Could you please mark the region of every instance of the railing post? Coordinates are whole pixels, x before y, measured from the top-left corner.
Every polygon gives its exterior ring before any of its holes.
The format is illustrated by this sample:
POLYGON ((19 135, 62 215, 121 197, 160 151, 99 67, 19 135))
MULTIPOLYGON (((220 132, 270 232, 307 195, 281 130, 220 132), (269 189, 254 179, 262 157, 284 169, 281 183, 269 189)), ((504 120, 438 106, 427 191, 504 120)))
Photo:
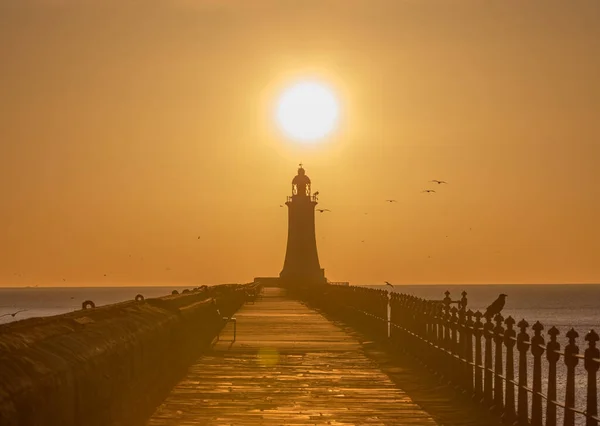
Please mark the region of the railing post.
POLYGON ((435 351, 436 357, 436 363, 438 367, 434 370, 437 375, 441 378, 446 375, 444 367, 446 360, 445 353, 442 351, 445 347, 445 343, 444 338, 445 334, 444 313, 444 306, 441 304, 437 304, 435 310, 436 308, 437 334, 437 340, 436 344, 439 349, 435 351))
POLYGON ((515 403, 514 378, 514 360, 513 349, 516 343, 515 336, 516 336, 516 332, 513 327, 516 321, 510 315, 505 321, 507 328, 504 334, 504 344, 506 348, 506 388, 505 407, 503 415, 503 421, 506 423, 513 423, 516 418, 515 403))
POLYGON ((451 310, 450 303, 451 300, 449 296, 451 292, 445 291, 446 296, 444 299, 444 347, 449 350, 451 346, 450 343, 450 329, 449 325, 451 316, 450 311, 451 310))
POLYGON ((502 412, 504 407, 503 404, 503 381, 502 377, 503 373, 503 352, 504 330, 502 324, 504 320, 503 316, 500 313, 495 316, 496 325, 494 329, 495 354, 494 359, 494 403, 492 410, 498 413, 502 412))
POLYGON ((584 363, 585 368, 588 373, 586 408, 587 419, 586 420, 586 426, 598 426, 598 421, 591 416, 598 417, 598 408, 597 381, 596 376, 600 365, 597 359, 600 358, 600 350, 596 347, 596 343, 600 338, 594 330, 592 330, 586 334, 585 339, 588 343, 588 347, 585 351, 584 356, 585 356, 584 363))
POLYGON ((558 352, 560 349, 560 344, 556 341, 559 330, 553 326, 548 332, 550 339, 546 346, 546 358, 548 361, 548 382, 547 389, 546 412, 546 426, 556 426, 557 423, 556 418, 557 414, 556 411, 556 366, 560 356, 558 352))
POLYGON ((542 426, 542 398, 541 394, 542 390, 542 381, 541 358, 545 349, 543 345, 545 341, 541 333, 544 328, 542 324, 538 321, 531 327, 534 331, 534 335, 531 342, 531 350, 534 359, 533 370, 533 385, 531 426, 542 426))
POLYGON ((442 379, 447 382, 451 381, 454 366, 451 361, 449 354, 451 350, 451 327, 450 329, 451 319, 449 297, 450 292, 446 291, 446 297, 444 300, 444 313, 443 317, 444 331, 444 338, 442 347, 446 350, 443 353, 443 363, 445 367, 444 372, 442 379))
POLYGON ((468 301, 467 297, 467 293, 468 292, 464 291, 461 293, 460 306, 460 310, 464 312, 467 310, 467 305, 468 301))
POLYGON ((482 369, 483 365, 482 354, 482 346, 483 324, 481 320, 482 314, 479 310, 475 314, 474 334, 475 336, 475 373, 474 394, 474 398, 481 400, 483 397, 483 380, 482 369))
POLYGON ((453 356, 459 355, 457 336, 458 322, 458 316, 457 318, 458 309, 452 306, 451 311, 450 325, 451 329, 451 341, 449 349, 450 353, 451 367, 451 372, 450 379, 453 383, 454 387, 455 386, 460 383, 460 361, 453 356))
POLYGON ((567 365, 567 372, 565 396, 564 426, 574 426, 575 422, 575 414, 571 409, 575 408, 575 369, 579 361, 579 360, 576 356, 579 352, 579 348, 576 344, 575 340, 580 336, 573 328, 567 332, 566 337, 570 340, 565 349, 564 363, 567 365))
POLYGON ((483 402, 487 405, 491 406, 493 402, 493 390, 492 357, 492 350, 493 328, 492 319, 491 316, 486 318, 486 322, 483 329, 485 341, 484 366, 484 393, 483 402))
POLYGON ((524 318, 518 324, 520 331, 517 337, 517 349, 519 352, 519 369, 518 392, 518 400, 517 421, 513 424, 520 426, 525 426, 529 424, 528 411, 528 393, 526 389, 528 385, 528 377, 527 354, 530 346, 529 342, 530 338, 527 331, 529 324, 524 318))
POLYGON ((473 328, 474 324, 473 317, 473 312, 470 308, 466 313, 466 319, 463 325, 464 335, 465 335, 464 340, 463 347, 465 370, 465 390, 472 395, 474 390, 473 376, 473 328))

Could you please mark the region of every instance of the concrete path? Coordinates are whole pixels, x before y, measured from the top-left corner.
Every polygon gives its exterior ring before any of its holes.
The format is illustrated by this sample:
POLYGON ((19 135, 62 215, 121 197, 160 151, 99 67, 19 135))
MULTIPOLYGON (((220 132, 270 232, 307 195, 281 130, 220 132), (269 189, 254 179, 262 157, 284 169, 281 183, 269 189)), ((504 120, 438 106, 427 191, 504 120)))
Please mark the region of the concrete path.
POLYGON ((233 343, 233 324, 227 326, 211 352, 201 357, 189 370, 187 376, 174 388, 169 396, 148 421, 146 426, 240 425, 438 425, 435 421, 390 380, 364 352, 358 341, 350 334, 299 302, 286 297, 284 290, 277 288, 265 288, 260 299, 254 304, 246 304, 237 314, 237 340, 233 343))

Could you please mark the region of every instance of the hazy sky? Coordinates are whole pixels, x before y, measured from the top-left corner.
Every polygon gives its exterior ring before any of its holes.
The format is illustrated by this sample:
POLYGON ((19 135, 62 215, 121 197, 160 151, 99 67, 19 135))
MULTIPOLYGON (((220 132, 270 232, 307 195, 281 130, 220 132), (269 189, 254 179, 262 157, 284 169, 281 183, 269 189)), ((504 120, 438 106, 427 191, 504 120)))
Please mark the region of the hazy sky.
POLYGON ((249 282, 255 276, 275 276, 280 272, 285 254, 287 215, 282 207, 301 160, 320 195, 320 206, 333 212, 316 216, 319 257, 329 279, 357 283, 493 283, 600 282, 600 2, 596 0, 470 0, 209 0, 0 0, 0 285, 70 285, 249 282), (342 123, 334 137, 309 146, 287 140, 274 125, 272 105, 283 88, 306 77, 318 78, 334 87, 342 104, 342 123), (434 194, 421 194, 432 178, 449 181, 434 194))

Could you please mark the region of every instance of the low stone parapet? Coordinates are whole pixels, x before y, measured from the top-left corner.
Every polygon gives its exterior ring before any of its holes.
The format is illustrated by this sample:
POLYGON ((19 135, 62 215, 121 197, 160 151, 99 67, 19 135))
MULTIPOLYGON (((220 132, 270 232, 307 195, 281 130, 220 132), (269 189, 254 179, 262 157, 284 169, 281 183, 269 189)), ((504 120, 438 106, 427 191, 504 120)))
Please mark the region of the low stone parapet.
POLYGON ((125 302, 51 317, 28 319, 0 326, 0 426, 87 426, 130 425, 140 424, 151 412, 196 357, 208 346, 223 326, 223 317, 231 316, 245 302, 247 291, 254 288, 254 284, 242 285, 223 285, 159 298, 125 302))

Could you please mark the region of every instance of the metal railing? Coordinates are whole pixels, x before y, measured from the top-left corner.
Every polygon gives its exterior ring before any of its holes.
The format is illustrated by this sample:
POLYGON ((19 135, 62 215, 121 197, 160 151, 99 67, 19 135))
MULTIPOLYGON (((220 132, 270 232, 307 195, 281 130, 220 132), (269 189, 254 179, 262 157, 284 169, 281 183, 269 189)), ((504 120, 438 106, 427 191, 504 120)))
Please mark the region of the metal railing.
POLYGON ((453 385, 472 395, 474 399, 487 406, 505 422, 517 425, 556 426, 558 417, 557 410, 562 410, 562 426, 575 426, 576 417, 585 419, 585 426, 598 426, 600 419, 598 415, 598 402, 597 373, 600 366, 600 351, 596 345, 600 338, 594 329, 585 334, 586 349, 582 354, 577 344, 578 332, 572 328, 565 334, 568 341, 563 351, 558 340, 559 330, 552 326, 547 332, 548 342, 543 335, 544 326, 538 321, 531 327, 533 335, 528 332, 529 323, 524 319, 517 323, 510 315, 506 318, 499 314, 485 318, 481 312, 467 309, 467 294, 463 291, 460 301, 452 301, 448 292, 442 301, 427 300, 408 295, 360 287, 326 286, 327 300, 338 306, 360 314, 362 324, 381 337, 387 337, 394 345, 418 356, 420 360, 453 385), (564 387, 564 399, 560 400, 557 394, 557 364, 561 359, 567 369, 564 387), (586 394, 584 410, 575 406, 577 388, 576 382, 585 382, 586 394), (543 369, 547 380, 545 394, 542 388, 543 369), (585 372, 576 367, 582 359, 585 372), (531 384, 528 378, 529 369, 532 373, 531 384), (514 379, 516 370, 519 380, 514 379))

